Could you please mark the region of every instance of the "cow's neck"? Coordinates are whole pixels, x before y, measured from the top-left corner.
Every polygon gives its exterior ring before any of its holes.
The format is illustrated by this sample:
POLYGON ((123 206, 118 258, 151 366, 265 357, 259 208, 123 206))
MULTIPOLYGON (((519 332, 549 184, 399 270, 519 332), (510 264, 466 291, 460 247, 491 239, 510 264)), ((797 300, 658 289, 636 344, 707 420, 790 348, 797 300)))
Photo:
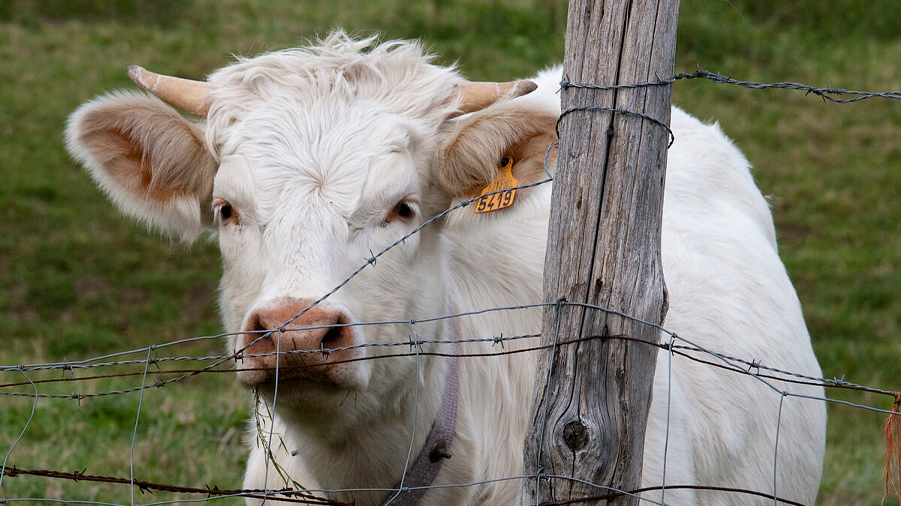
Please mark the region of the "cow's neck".
MULTIPOLYGON (((319 486, 324 489, 371 488, 383 490, 370 493, 360 492, 331 495, 335 499, 354 503, 358 506, 379 505, 386 500, 384 489, 398 484, 404 470, 411 447, 412 420, 416 419, 416 429, 410 459, 412 464, 425 446, 446 394, 447 377, 452 363, 446 357, 419 356, 420 387, 418 392, 413 388, 396 389, 395 396, 385 398, 367 393, 351 395, 329 416, 284 406, 277 409, 277 416, 285 422, 277 425, 287 427, 288 432, 285 443, 296 447, 287 449, 295 453, 307 463, 306 467, 319 486)), ((434 326, 438 331, 433 334, 419 334, 423 340, 447 339, 453 334, 445 330, 447 323, 434 326)), ((447 449, 455 456, 454 460, 463 460, 453 446, 447 449)), ((433 348, 433 351, 448 352, 447 348, 433 348)), ((415 376, 406 383, 414 384, 415 376)), ((391 359, 385 359, 381 362, 390 363, 391 359)))
MULTIPOLYGON (((543 301, 542 282, 550 188, 539 187, 517 196, 516 204, 503 212, 509 213, 496 221, 477 224, 461 223, 459 236, 452 238, 455 250, 451 264, 452 274, 451 300, 454 312, 482 311, 486 309, 539 303, 543 301)), ((471 448, 462 475, 476 477, 471 481, 522 475, 522 450, 528 419, 526 414, 534 383, 535 353, 513 353, 495 357, 462 359, 460 363, 460 422, 458 426, 458 444, 471 448)), ((497 311, 460 319, 460 341, 531 335, 540 333, 542 308, 497 311)), ((501 504, 516 496, 517 481, 508 481, 474 490, 475 496, 466 498, 460 504, 501 504)), ((461 353, 507 352, 537 346, 538 338, 507 341, 502 344, 486 343, 460 344, 461 353)), ((453 465, 457 465, 455 454, 453 465)))
POLYGON ((385 503, 394 506, 415 506, 434 482, 446 459, 452 458, 452 452, 456 452, 455 440, 459 400, 459 367, 457 353, 457 342, 458 337, 456 321, 450 318, 447 322, 448 333, 445 340, 452 341, 445 350, 451 356, 447 358, 447 368, 440 406, 423 445, 416 456, 411 453, 410 465, 406 467, 402 477, 396 487, 398 491, 390 493, 385 503))

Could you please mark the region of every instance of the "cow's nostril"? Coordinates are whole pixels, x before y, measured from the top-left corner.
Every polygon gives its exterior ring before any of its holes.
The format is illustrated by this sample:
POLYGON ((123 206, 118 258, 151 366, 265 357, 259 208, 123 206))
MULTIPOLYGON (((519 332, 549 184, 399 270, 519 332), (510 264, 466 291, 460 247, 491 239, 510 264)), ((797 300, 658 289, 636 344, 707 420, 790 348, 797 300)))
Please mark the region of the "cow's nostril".
POLYGON ((256 331, 263 330, 261 325, 260 314, 254 314, 248 326, 245 330, 248 331, 256 331))
POLYGON ((321 341, 322 347, 329 348, 333 347, 332 344, 340 346, 339 342, 345 329, 342 327, 334 327, 330 328, 321 341))
POLYGON ((253 315, 252 319, 247 329, 248 331, 259 332, 267 331, 272 329, 272 327, 268 326, 266 321, 264 323, 264 315, 258 313, 253 315))

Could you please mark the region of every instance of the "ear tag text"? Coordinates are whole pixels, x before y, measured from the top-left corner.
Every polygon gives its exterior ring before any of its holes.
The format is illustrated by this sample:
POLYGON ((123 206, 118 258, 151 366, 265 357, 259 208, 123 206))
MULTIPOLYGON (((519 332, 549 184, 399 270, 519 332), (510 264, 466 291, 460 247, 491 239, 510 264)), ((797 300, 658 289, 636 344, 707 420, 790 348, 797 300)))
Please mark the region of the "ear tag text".
POLYGON ((495 180, 482 190, 481 196, 476 202, 475 213, 481 213, 494 211, 508 207, 512 205, 516 192, 515 188, 519 182, 512 176, 513 159, 508 157, 504 157, 505 164, 501 167, 495 180))

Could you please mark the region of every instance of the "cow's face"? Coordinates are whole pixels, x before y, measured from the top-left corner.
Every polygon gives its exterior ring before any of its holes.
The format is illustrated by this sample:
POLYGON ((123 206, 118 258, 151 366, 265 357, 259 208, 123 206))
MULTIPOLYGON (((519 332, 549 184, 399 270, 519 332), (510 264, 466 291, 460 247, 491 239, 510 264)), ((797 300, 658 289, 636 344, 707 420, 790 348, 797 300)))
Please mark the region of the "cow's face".
POLYGON ((155 77, 135 79, 173 104, 209 118, 199 123, 188 120, 156 98, 132 93, 111 94, 84 105, 71 117, 67 136, 69 149, 122 211, 191 241, 206 229, 216 230, 225 266, 220 299, 224 323, 231 336, 227 350, 238 355, 239 381, 272 396, 278 376, 280 404, 310 407, 338 406, 354 391, 388 405, 405 391, 416 373, 415 359, 367 360, 399 349, 377 345, 408 341, 411 331, 426 337, 440 337, 439 323, 417 323, 413 330, 408 321, 447 313, 440 221, 407 238, 419 225, 446 208, 454 198, 471 197, 496 177, 502 157, 517 159, 514 174, 521 183, 536 181, 556 114, 500 100, 535 89, 475 84, 476 94, 452 70, 431 66, 417 47, 391 43, 361 54, 359 42, 314 50, 272 54, 239 63, 215 73, 199 92, 206 102, 197 106, 171 100, 155 77), (404 238, 400 243, 376 259, 374 255, 404 238), (459 118, 460 111, 481 111, 459 118), (354 324, 393 321, 383 325, 354 324))
POLYGON ((238 378, 247 385, 271 385, 275 375, 276 357, 253 357, 278 351, 290 353, 280 361, 279 379, 318 383, 316 393, 367 389, 375 362, 366 360, 350 361, 384 353, 380 350, 355 349, 327 352, 321 350, 395 341, 410 331, 402 325, 344 326, 356 322, 409 321, 412 317, 440 313, 443 302, 439 286, 443 269, 434 228, 412 235, 372 262, 368 259, 409 234, 436 211, 435 202, 447 200, 430 189, 425 171, 434 157, 435 143, 418 121, 397 114, 376 103, 319 103, 304 107, 278 102, 265 104, 238 120, 216 143, 223 146, 213 188, 211 206, 224 263, 224 274, 221 286, 221 307, 227 330, 241 333, 230 339, 230 351, 245 355, 238 368, 262 369, 240 372, 238 378), (362 266, 366 266, 347 285, 331 293, 362 266), (283 332, 265 333, 282 326, 283 332))

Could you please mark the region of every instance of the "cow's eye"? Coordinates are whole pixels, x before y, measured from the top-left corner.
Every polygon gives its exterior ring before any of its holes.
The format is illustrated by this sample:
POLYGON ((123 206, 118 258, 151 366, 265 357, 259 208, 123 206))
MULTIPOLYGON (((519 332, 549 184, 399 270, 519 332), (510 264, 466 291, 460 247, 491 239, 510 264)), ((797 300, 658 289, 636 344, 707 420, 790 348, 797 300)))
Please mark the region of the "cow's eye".
POLYGON ((401 202, 395 207, 395 211, 398 216, 404 218, 409 218, 413 216, 415 212, 411 205, 407 202, 401 202))
POLYGON ((214 200, 213 205, 213 211, 220 223, 225 223, 236 219, 236 212, 233 208, 232 205, 223 199, 219 198, 214 200))
POLYGON ((397 220, 401 220, 408 221, 415 217, 417 211, 417 207, 416 203, 408 200, 403 200, 395 205, 386 218, 385 222, 386 224, 397 220))

